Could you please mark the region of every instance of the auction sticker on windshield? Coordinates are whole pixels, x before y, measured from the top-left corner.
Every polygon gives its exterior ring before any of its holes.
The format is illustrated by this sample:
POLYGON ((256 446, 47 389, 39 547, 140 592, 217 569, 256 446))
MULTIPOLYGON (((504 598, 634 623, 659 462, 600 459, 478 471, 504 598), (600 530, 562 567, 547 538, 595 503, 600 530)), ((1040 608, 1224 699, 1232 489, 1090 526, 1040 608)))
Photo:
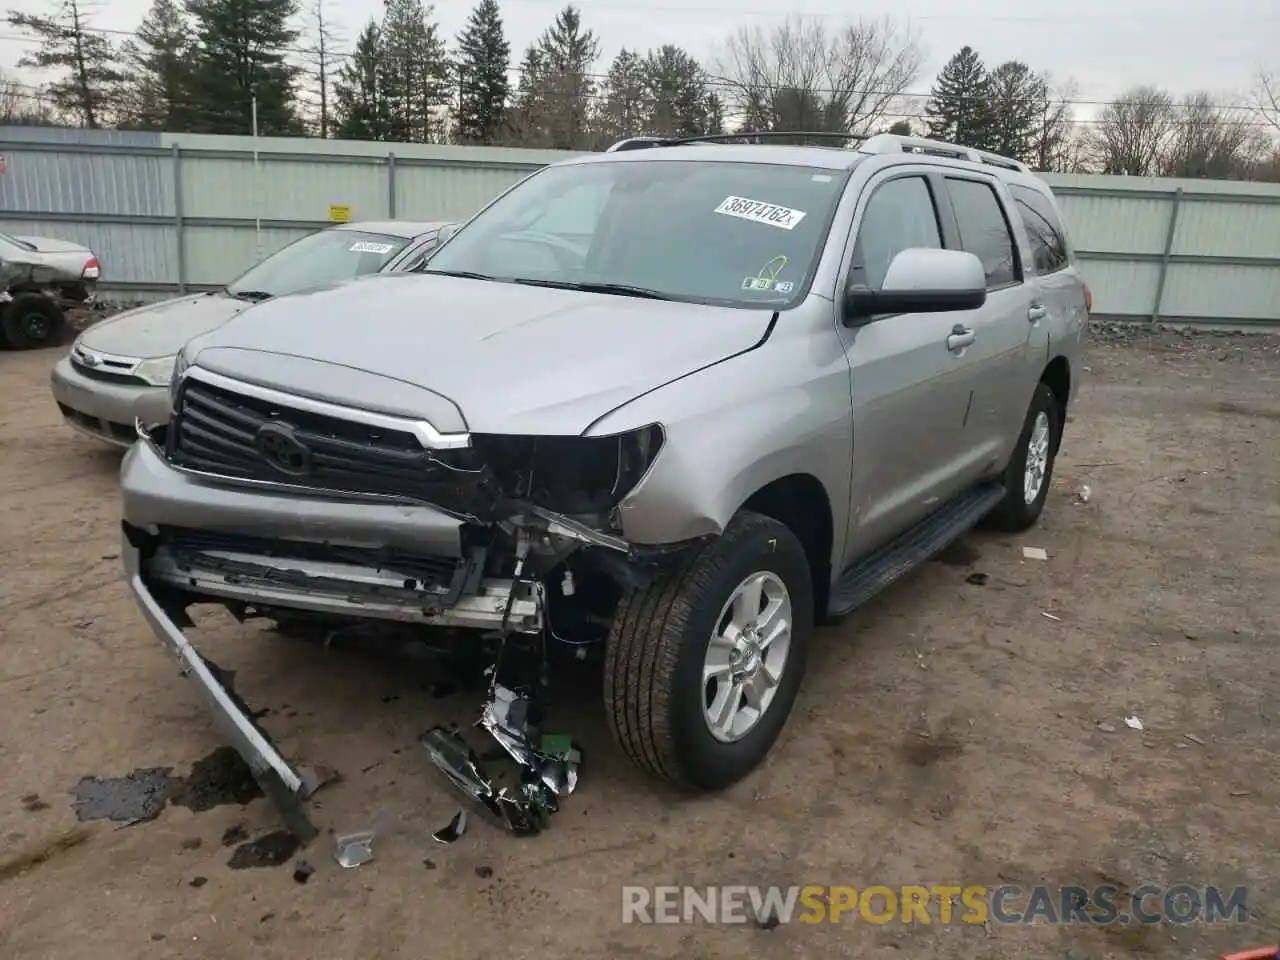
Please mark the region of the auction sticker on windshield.
POLYGON ((379 254, 385 254, 390 252, 393 248, 393 244, 387 244, 364 241, 359 241, 352 244, 348 251, 353 252, 379 254))
POLYGON ((714 211, 716 213, 765 224, 788 230, 793 229, 805 216, 806 212, 774 204, 729 195, 714 211))

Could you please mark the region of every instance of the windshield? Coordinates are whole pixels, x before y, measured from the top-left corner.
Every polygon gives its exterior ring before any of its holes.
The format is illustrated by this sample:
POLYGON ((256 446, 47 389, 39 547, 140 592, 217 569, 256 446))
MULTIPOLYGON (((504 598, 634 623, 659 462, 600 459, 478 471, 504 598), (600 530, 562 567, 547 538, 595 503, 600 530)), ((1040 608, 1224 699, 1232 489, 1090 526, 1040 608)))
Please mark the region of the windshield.
POLYGON ((258 299, 291 294, 377 272, 409 243, 405 238, 353 230, 327 229, 309 235, 289 245, 252 267, 226 288, 231 295, 258 299))
POLYGON ((824 243, 832 213, 847 179, 846 172, 797 166, 718 161, 650 160, 584 163, 550 167, 528 178, 470 221, 429 260, 423 271, 704 303, 777 308, 794 302, 804 291, 824 243))

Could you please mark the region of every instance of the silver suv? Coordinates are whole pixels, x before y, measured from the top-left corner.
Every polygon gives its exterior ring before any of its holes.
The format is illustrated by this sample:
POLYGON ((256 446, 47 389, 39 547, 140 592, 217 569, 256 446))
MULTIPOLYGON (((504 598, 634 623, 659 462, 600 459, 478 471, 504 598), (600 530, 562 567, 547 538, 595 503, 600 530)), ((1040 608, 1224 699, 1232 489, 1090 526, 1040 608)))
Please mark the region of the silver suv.
POLYGON ((309 782, 271 744, 184 637, 189 604, 221 603, 238 615, 349 626, 380 620, 469 630, 532 648, 602 648, 606 713, 619 746, 643 769, 697 789, 723 788, 757 766, 779 734, 796 698, 815 625, 843 616, 978 522, 1021 531, 1040 516, 1076 382, 1090 302, 1051 190, 1021 163, 957 146, 882 134, 853 149, 659 140, 553 164, 525 178, 473 217, 415 273, 372 277, 323 292, 272 301, 188 345, 177 360, 168 426, 142 424, 122 471, 128 581, 157 635, 176 653, 251 766, 288 796, 306 796, 309 782))

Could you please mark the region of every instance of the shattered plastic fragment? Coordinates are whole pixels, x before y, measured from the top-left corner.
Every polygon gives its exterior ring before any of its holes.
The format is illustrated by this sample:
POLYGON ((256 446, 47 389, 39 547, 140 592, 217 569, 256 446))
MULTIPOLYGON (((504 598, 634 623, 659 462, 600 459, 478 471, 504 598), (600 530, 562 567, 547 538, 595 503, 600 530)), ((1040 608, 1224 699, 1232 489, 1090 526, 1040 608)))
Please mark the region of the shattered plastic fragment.
POLYGON ((468 822, 466 810, 459 810, 445 827, 433 833, 433 839, 437 842, 443 844, 449 844, 454 842, 466 833, 468 822))
POLYGON ((491 688, 491 699, 485 704, 478 725, 484 727, 502 748, 497 758, 513 760, 516 775, 511 783, 487 773, 480 759, 457 732, 435 727, 420 738, 432 761, 459 790, 476 801, 496 822, 517 835, 537 834, 549 824, 550 815, 558 810, 560 797, 568 796, 576 789, 581 756, 569 737, 562 735, 538 736, 532 721, 537 707, 529 696, 494 682, 491 688))
POLYGON ((342 868, 354 868, 373 860, 374 856, 371 845, 374 835, 372 831, 364 831, 337 837, 334 859, 342 868))

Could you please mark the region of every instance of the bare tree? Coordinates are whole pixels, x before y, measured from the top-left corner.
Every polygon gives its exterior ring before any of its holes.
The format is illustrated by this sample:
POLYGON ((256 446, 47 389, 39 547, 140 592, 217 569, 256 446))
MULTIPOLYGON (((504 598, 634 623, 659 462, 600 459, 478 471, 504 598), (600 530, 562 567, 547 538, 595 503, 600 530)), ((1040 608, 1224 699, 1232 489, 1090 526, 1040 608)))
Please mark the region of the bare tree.
POLYGON ((53 112, 50 108, 46 98, 38 88, 28 87, 0 68, 0 124, 40 126, 48 125, 53 122, 53 112))
POLYGON ((1071 172, 1078 166, 1079 138, 1074 122, 1072 104, 1078 93, 1078 86, 1072 78, 1056 85, 1050 76, 1042 75, 1045 97, 1041 107, 1040 115, 1034 131, 1031 145, 1034 164, 1037 170, 1051 172, 1071 172))
POLYGON ((880 124, 919 74, 923 53, 914 33, 887 18, 880 20, 859 19, 832 33, 819 19, 790 15, 783 23, 767 31, 760 27, 740 27, 728 40, 714 70, 733 112, 738 113, 748 128, 767 130, 808 130, 864 134, 880 124))
POLYGON ((1176 128, 1178 115, 1169 92, 1150 86, 1139 86, 1130 89, 1104 108, 1097 120, 1090 137, 1090 150, 1095 164, 1103 174, 1145 176, 1155 175, 1164 151, 1176 128))
POLYGON ((1280 132, 1280 75, 1266 70, 1260 70, 1257 77, 1256 92, 1257 106, 1264 119, 1278 132, 1280 132))
POLYGON ((1159 170, 1162 175, 1177 177, 1202 177, 1216 179, 1236 179, 1248 177, 1264 152, 1266 138, 1260 135, 1251 113, 1224 107, 1205 91, 1188 96, 1176 110, 1176 124, 1160 160, 1159 170))
POLYGON ((318 126, 319 136, 326 139, 329 135, 332 121, 333 105, 331 95, 342 56, 338 49, 342 40, 335 32, 327 12, 327 0, 314 0, 307 10, 303 34, 306 39, 301 53, 304 64, 303 72, 313 93, 317 96, 318 126))

